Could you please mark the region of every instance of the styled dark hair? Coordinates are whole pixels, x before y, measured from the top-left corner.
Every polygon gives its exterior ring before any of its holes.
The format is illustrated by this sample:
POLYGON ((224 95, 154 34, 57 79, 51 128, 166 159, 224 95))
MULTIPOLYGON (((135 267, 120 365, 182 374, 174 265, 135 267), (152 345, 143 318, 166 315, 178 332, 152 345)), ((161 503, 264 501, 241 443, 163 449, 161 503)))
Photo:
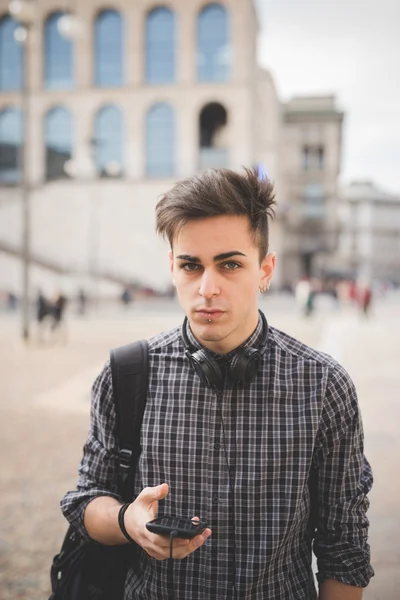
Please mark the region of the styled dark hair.
POLYGON ((172 247, 174 238, 185 224, 189 221, 222 215, 235 215, 248 217, 255 244, 259 247, 261 262, 268 251, 269 219, 275 216, 274 209, 275 201, 274 186, 268 179, 260 179, 256 167, 240 173, 227 169, 211 169, 176 183, 173 188, 164 195, 156 206, 156 229, 157 233, 167 239, 172 247))

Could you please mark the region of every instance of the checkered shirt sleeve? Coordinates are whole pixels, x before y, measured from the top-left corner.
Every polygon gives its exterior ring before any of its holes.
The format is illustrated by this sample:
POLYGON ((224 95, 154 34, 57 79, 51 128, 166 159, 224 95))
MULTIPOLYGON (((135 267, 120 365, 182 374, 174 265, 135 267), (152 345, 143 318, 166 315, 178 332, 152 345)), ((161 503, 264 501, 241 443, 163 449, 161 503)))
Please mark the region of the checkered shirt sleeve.
POLYGON ((68 492, 61 501, 61 508, 64 515, 68 520, 79 532, 84 539, 90 539, 84 525, 84 512, 88 504, 95 498, 101 496, 110 496, 120 500, 118 492, 118 445, 115 410, 112 389, 110 365, 108 361, 92 386, 91 397, 90 428, 83 452, 83 456, 79 469, 79 477, 76 489, 68 492))
POLYGON ((331 371, 323 406, 323 410, 320 422, 314 462, 317 471, 318 509, 317 531, 313 549, 318 561, 318 571, 317 576, 319 583, 328 578, 333 578, 349 585, 361 587, 367 586, 373 573, 370 563, 370 551, 367 542, 369 522, 366 515, 369 505, 367 495, 372 486, 373 480, 371 468, 364 454, 362 421, 354 385, 348 374, 340 365, 336 365, 331 371))

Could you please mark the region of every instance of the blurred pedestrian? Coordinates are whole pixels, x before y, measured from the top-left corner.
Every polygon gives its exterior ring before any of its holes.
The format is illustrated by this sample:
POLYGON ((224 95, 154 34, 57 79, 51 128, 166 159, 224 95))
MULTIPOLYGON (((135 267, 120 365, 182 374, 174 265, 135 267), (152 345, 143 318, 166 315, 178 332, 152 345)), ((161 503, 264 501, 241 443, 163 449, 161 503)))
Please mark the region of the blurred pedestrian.
POLYGON ((371 305, 372 301, 372 291, 371 287, 368 283, 364 283, 360 289, 358 295, 359 300, 359 304, 362 314, 367 318, 370 314, 371 305))
POLYGON ((132 301, 132 294, 129 288, 127 287, 125 287, 121 295, 121 300, 122 302, 126 307, 130 305, 132 301))
POLYGON ((302 277, 297 283, 295 287, 295 299, 298 306, 302 314, 308 315, 312 308, 312 299, 310 303, 310 296, 312 291, 311 286, 311 280, 307 277, 302 277))
POLYGON ((62 292, 58 292, 53 303, 51 308, 52 322, 52 326, 51 328, 54 336, 57 336, 59 341, 66 342, 66 334, 65 311, 67 303, 67 298, 62 292))
POLYGON ((83 288, 80 288, 78 292, 77 303, 78 301, 78 315, 82 315, 86 314, 87 304, 87 297, 85 292, 83 288))
POLYGON ((305 309, 305 316, 308 316, 307 317, 311 316, 314 311, 315 307, 316 292, 312 285, 310 285, 309 293, 308 294, 305 309))
POLYGON ((350 301, 354 304, 358 302, 358 290, 356 281, 352 280, 350 280, 348 286, 348 297, 350 301))
POLYGON ((7 308, 10 312, 14 312, 16 310, 17 306, 17 297, 15 293, 11 291, 7 293, 7 308))
POLYGON ((38 289, 36 299, 36 312, 37 334, 37 340, 39 343, 43 342, 47 319, 52 313, 52 308, 51 304, 48 300, 43 293, 41 289, 38 289))

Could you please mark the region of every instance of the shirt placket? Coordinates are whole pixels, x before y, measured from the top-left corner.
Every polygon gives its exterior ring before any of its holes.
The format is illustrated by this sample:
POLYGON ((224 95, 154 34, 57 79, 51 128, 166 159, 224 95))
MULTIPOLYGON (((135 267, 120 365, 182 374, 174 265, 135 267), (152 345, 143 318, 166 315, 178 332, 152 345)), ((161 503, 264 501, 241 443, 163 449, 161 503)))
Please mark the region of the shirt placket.
POLYGON ((231 408, 223 390, 216 390, 213 414, 212 413, 213 424, 210 423, 210 431, 212 431, 212 440, 210 436, 210 453, 211 459, 210 464, 209 491, 208 498, 210 523, 214 530, 210 540, 210 551, 209 555, 210 561, 211 584, 209 597, 216 600, 232 599, 233 575, 233 548, 232 525, 233 511, 231 485, 234 485, 232 473, 230 482, 228 466, 233 458, 232 454, 231 408), (222 426, 221 414, 224 424, 222 426))

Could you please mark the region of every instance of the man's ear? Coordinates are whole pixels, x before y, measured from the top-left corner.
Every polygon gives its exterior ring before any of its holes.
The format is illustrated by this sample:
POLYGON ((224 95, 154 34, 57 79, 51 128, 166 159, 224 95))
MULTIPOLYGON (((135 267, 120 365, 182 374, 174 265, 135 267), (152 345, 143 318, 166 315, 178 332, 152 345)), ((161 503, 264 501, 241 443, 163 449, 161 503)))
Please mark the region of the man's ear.
POLYGON ((261 264, 262 277, 261 278, 261 287, 268 288, 270 284, 275 268, 276 264, 276 252, 271 252, 266 255, 261 264))

